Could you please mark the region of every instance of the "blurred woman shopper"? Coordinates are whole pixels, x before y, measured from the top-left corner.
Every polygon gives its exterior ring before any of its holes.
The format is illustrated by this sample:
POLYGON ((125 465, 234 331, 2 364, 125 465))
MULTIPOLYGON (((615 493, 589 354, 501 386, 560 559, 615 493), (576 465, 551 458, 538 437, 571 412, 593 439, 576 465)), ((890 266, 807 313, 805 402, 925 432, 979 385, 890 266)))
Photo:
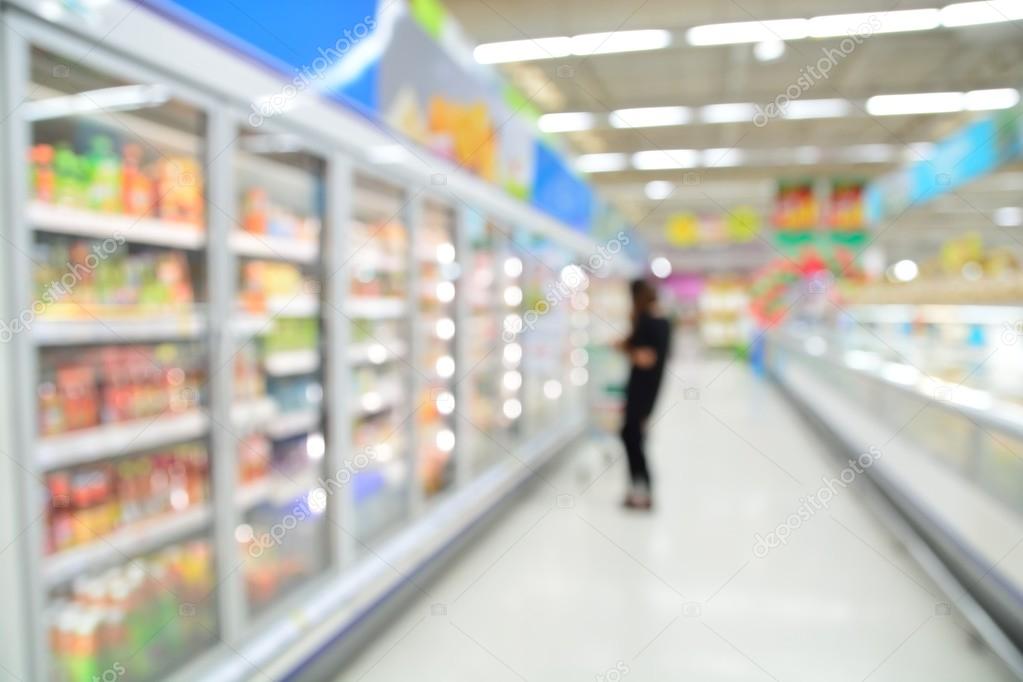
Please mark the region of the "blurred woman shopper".
POLYGON ((628 356, 631 368, 627 386, 624 421, 621 433, 629 463, 631 486, 624 505, 633 509, 648 509, 652 506, 651 493, 651 480, 645 452, 646 426, 655 404, 662 381, 670 343, 670 325, 658 312, 656 289, 647 280, 636 280, 631 283, 632 309, 632 333, 619 344, 619 349, 628 356))

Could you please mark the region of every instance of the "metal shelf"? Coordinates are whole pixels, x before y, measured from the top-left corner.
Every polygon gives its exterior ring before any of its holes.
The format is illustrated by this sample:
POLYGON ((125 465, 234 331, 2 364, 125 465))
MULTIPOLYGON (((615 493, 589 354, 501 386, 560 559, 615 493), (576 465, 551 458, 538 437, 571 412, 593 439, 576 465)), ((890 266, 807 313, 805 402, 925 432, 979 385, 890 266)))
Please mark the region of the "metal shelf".
POLYGON ((405 299, 398 297, 354 297, 349 297, 345 308, 346 312, 350 317, 364 319, 393 319, 402 317, 406 313, 407 307, 405 299))
POLYGON ((159 317, 155 316, 111 319, 102 317, 70 320, 37 320, 32 327, 32 336, 37 346, 66 346, 94 344, 127 343, 198 338, 206 331, 206 320, 195 312, 178 314, 171 313, 159 317))
POLYGON ((356 344, 349 347, 349 361, 351 365, 356 366, 369 364, 380 365, 405 357, 407 353, 406 343, 398 340, 391 340, 384 342, 368 342, 356 344))
POLYGON ((39 439, 36 446, 37 462, 41 469, 47 471, 188 441, 201 437, 208 431, 209 417, 199 409, 177 415, 140 419, 75 431, 70 433, 39 439))
POLYGON ((313 373, 319 370, 321 364, 320 351, 313 349, 311 350, 285 351, 270 354, 264 361, 264 367, 268 376, 277 377, 294 376, 313 373))
POLYGON ((312 295, 301 294, 293 297, 283 296, 273 297, 267 303, 268 317, 297 318, 307 318, 320 316, 320 301, 312 295))
POLYGON ((319 245, 315 242, 308 242, 268 235, 257 235, 245 232, 235 231, 230 235, 230 245, 234 252, 240 256, 263 259, 288 261, 304 264, 312 264, 316 262, 319 256, 319 245))
POLYGON ((296 412, 280 413, 267 424, 266 434, 273 440, 281 440, 307 433, 313 433, 319 429, 322 419, 320 408, 316 408, 296 412))
POLYGON ((206 245, 206 235, 203 228, 189 223, 174 222, 150 217, 142 217, 91 211, 32 201, 27 210, 28 221, 37 230, 64 235, 108 239, 124 240, 131 243, 152 245, 185 250, 200 250, 206 245))
POLYGON ((208 526, 212 519, 212 511, 209 505, 201 504, 181 512, 171 513, 125 527, 91 542, 44 557, 43 578, 46 585, 52 587, 68 581, 79 575, 86 574, 124 562, 131 558, 153 551, 193 534, 208 526))
POLYGON ((274 400, 268 397, 263 397, 235 403, 231 408, 231 421, 235 429, 244 434, 250 433, 257 430, 264 424, 273 419, 277 414, 277 406, 274 400))
POLYGON ((266 503, 281 505, 285 504, 318 487, 318 480, 313 472, 302 472, 289 478, 279 473, 273 473, 257 481, 245 485, 240 488, 236 497, 236 503, 241 510, 245 511, 266 503))

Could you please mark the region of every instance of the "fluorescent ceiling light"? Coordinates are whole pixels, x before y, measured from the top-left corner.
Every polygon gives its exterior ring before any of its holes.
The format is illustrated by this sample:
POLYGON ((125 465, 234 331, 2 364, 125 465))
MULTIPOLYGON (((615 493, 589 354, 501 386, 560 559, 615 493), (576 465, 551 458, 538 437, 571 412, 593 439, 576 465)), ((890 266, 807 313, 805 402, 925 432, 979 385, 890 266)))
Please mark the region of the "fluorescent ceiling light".
POLYGON ((849 102, 843 99, 817 99, 815 100, 792 100, 783 108, 783 117, 787 119, 810 119, 840 117, 849 116, 851 109, 849 102))
POLYGON ((935 93, 923 93, 874 96, 868 99, 866 107, 869 114, 876 116, 921 114, 957 112, 962 111, 964 104, 964 94, 959 92, 937 92, 935 93))
POLYGON ((586 173, 611 172, 624 170, 628 164, 626 155, 621 153, 598 153, 579 156, 576 162, 576 168, 580 171, 586 173))
POLYGON ((746 159, 746 155, 744 151, 740 149, 730 148, 712 148, 701 151, 701 165, 710 168, 718 168, 739 166, 743 165, 746 159))
POLYGON ((647 198, 653 201, 661 201, 668 198, 674 193, 675 187, 674 183, 662 180, 660 181, 653 181, 646 184, 644 190, 647 198))
POLYGON ((749 103, 726 103, 703 106, 699 109, 700 119, 703 123, 719 123, 752 122, 757 112, 756 106, 749 103))
POLYGON ((677 149, 675 150, 654 150, 637 152, 632 157, 633 167, 639 170, 652 170, 694 168, 699 164, 699 152, 685 149, 677 149))
POLYGON ((820 147, 807 145, 794 148, 794 158, 798 164, 811 165, 816 164, 820 162, 822 155, 822 151, 820 147))
POLYGON ((623 109, 613 111, 610 116, 610 124, 616 128, 636 128, 683 125, 691 121, 693 112, 687 107, 675 106, 654 107, 623 109))
POLYGON ((756 43, 753 50, 754 55, 757 60, 763 62, 769 62, 774 61, 782 57, 786 51, 786 43, 782 40, 775 39, 773 40, 766 40, 756 43))
POLYGON ((1020 102, 1020 95, 1017 90, 1009 88, 1001 89, 976 90, 965 93, 965 108, 971 111, 993 110, 1011 108, 1020 102))
POLYGON ((919 9, 913 10, 827 15, 813 17, 809 21, 809 33, 812 37, 819 38, 843 36, 861 36, 868 37, 874 34, 930 30, 937 28, 942 24, 938 9, 919 9))
POLYGON ((586 112, 566 112, 564 113, 555 113, 542 115, 538 121, 538 125, 541 131, 548 133, 555 133, 587 130, 592 128, 594 124, 594 115, 586 112))
POLYGON ((719 45, 742 43, 755 43, 764 41, 779 40, 802 39, 808 36, 808 23, 805 18, 711 24, 692 27, 685 33, 688 43, 695 46, 719 45))
POLYGON ((485 64, 505 63, 566 57, 572 55, 572 39, 564 36, 508 41, 481 44, 474 49, 474 57, 478 63, 485 64))
POLYGON ((165 86, 155 85, 131 85, 87 91, 72 95, 54 97, 26 103, 22 108, 23 117, 28 121, 48 120, 90 113, 135 110, 163 105, 170 99, 169 92, 165 86))
POLYGON ((996 224, 1001 227, 1018 227, 1023 225, 1023 208, 1017 207, 1002 207, 995 211, 994 218, 996 224))
POLYGON ((584 34, 576 35, 571 38, 571 47, 573 54, 580 56, 663 49, 671 44, 671 35, 669 31, 656 29, 648 30, 634 30, 584 34))
POLYGON ((941 23, 947 27, 960 27, 1019 20, 1023 19, 1023 4, 1017 0, 989 0, 991 1, 957 3, 946 6, 940 10, 941 23))
POLYGON ((886 144, 862 144, 841 148, 837 151, 836 156, 837 160, 850 163, 883 163, 893 161, 896 154, 893 146, 886 144))

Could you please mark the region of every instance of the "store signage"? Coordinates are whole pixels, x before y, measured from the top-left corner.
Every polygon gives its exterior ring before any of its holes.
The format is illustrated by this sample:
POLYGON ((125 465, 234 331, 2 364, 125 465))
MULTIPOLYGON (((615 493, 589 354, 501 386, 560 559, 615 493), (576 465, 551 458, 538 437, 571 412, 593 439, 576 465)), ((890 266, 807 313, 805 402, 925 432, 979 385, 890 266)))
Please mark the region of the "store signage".
POLYGON ((775 201, 775 208, 773 218, 774 226, 780 230, 791 231, 797 231, 810 230, 816 227, 819 219, 818 203, 815 194, 813 180, 798 180, 794 181, 783 181, 779 183, 775 201))
POLYGON ((716 214, 700 215, 687 212, 675 214, 668 219, 665 228, 665 237, 671 245, 682 247, 711 244, 746 243, 754 240, 761 231, 762 223, 760 214, 754 208, 744 206, 735 208, 723 215, 716 214))
POLYGON ((851 231, 860 230, 866 227, 866 219, 864 203, 864 196, 866 183, 862 180, 833 179, 830 185, 830 194, 827 211, 827 224, 829 228, 841 231, 851 231))
POLYGON ((477 64, 460 30, 436 0, 306 0, 301 3, 284 3, 277 0, 249 0, 242 11, 232 3, 212 3, 205 0, 143 0, 148 4, 292 78, 276 98, 254 105, 253 115, 259 121, 285 112, 294 93, 308 90, 335 99, 390 127, 408 139, 453 162, 578 230, 590 231, 595 195, 551 142, 541 138, 529 116, 529 101, 502 81, 494 69, 477 64))
POLYGON ((865 203, 868 222, 875 223, 898 216, 911 207, 923 203, 994 171, 999 167, 1023 157, 1023 126, 1019 123, 1023 115, 1023 105, 992 114, 971 123, 937 144, 928 158, 919 160, 880 178, 869 185, 865 194, 865 203))

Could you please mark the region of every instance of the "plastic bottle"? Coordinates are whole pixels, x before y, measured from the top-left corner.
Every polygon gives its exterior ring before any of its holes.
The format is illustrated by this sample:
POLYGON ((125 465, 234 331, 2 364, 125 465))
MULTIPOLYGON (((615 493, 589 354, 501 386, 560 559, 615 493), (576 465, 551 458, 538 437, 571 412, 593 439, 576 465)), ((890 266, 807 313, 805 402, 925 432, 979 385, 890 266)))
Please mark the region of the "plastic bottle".
POLYGON ((90 151, 86 158, 89 187, 88 205, 91 209, 103 212, 121 212, 122 182, 121 164, 113 149, 113 143, 110 137, 99 135, 91 138, 90 151))
POLYGON ((54 149, 51 145, 41 144, 33 147, 31 152, 32 170, 32 178, 34 198, 45 203, 52 203, 55 198, 56 175, 53 167, 54 155, 54 149))
POLYGON ((122 204, 124 212, 129 215, 138 216, 147 215, 153 207, 153 182, 141 169, 143 154, 142 148, 135 144, 124 145, 123 156, 122 183, 122 204))

